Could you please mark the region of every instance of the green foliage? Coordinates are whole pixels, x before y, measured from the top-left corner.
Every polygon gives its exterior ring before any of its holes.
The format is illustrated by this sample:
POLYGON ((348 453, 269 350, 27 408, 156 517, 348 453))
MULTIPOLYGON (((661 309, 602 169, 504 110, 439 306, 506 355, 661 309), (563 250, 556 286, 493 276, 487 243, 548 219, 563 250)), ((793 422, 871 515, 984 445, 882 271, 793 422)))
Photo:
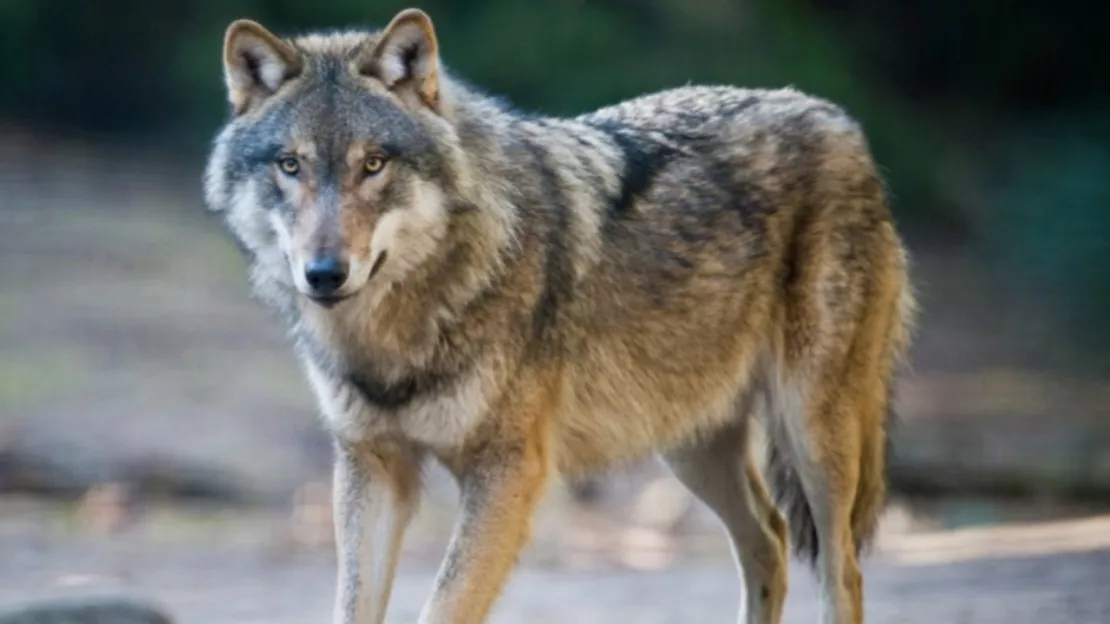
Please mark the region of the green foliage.
POLYGON ((1110 279, 1106 279, 1110 260, 1110 183, 1106 180, 1110 167, 1110 124, 1104 115, 1053 117, 1015 129, 1011 139, 1000 145, 987 181, 983 204, 970 212, 979 239, 999 278, 1041 299, 1055 301, 1061 311, 1074 315, 1074 324, 1083 339, 1110 340, 1110 279))

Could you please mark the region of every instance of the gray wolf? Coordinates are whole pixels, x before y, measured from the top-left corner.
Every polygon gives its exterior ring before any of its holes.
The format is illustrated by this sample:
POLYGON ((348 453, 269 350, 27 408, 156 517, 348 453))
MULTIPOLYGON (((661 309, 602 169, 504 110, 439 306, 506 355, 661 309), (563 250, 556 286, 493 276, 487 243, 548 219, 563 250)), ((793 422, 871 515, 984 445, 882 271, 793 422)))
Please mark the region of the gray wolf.
POLYGON ((220 214, 249 259, 253 293, 288 324, 297 355, 335 445, 334 492, 338 561, 335 623, 376 624, 384 620, 402 536, 420 498, 422 465, 437 461, 457 477, 461 495, 457 525, 420 623, 472 624, 486 620, 529 537, 530 521, 547 487, 557 475, 577 477, 656 455, 718 515, 731 540, 743 588, 741 622, 778 622, 787 586, 786 563, 790 551, 810 562, 821 584, 823 622, 849 624, 864 618, 859 555, 873 534, 884 499, 886 427, 896 372, 908 346, 914 305, 907 275, 907 255, 891 218, 887 196, 859 124, 837 105, 794 90, 752 90, 722 86, 690 86, 653 93, 567 119, 525 114, 465 83, 443 65, 430 16, 409 8, 380 30, 279 37, 252 20, 235 21, 226 31, 223 58, 230 113, 212 148, 205 177, 206 204, 220 214), (759 419, 770 433, 769 490, 749 451, 749 425, 759 419))

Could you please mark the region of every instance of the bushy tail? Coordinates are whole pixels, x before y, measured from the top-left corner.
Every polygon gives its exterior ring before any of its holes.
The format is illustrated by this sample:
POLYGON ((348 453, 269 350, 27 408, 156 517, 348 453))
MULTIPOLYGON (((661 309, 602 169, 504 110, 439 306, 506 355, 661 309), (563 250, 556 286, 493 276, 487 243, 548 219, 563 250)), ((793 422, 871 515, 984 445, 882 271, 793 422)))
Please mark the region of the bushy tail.
MULTIPOLYGON (((883 405, 869 406, 882 421, 873 427, 864 426, 860 438, 859 477, 854 498, 851 502, 850 521, 856 556, 871 544, 886 503, 888 480, 888 465, 892 442, 892 429, 897 423, 894 407, 894 387, 909 368, 907 354, 914 329, 917 312, 916 298, 908 282, 904 282, 885 347, 888 359, 880 369, 885 384, 883 405)), ((793 446, 780 419, 799 418, 799 414, 774 414, 780 422, 770 428, 766 476, 774 501, 787 518, 792 551, 797 558, 814 566, 821 551, 810 503, 805 494, 792 451, 793 446)), ((863 418, 863 422, 874 423, 874 419, 863 418)), ((900 260, 904 265, 907 261, 904 255, 900 260)))
MULTIPOLYGON (((806 496, 784 432, 770 437, 767 458, 767 479, 774 501, 787 519, 791 549, 795 557, 813 567, 822 549, 809 501, 806 496)), ((877 431, 866 432, 862 440, 859 480, 851 513, 851 527, 857 557, 869 545, 876 531, 879 519, 886 503, 887 481, 887 459, 890 440, 887 429, 895 416, 888 400, 885 413, 884 427, 877 431)))
POLYGON ((859 481, 851 515, 851 522, 855 548, 857 556, 871 545, 887 500, 888 472, 888 461, 891 444, 890 428, 897 416, 888 397, 882 429, 865 433, 863 440, 859 481))
MULTIPOLYGON (((893 448, 893 434, 898 422, 894 399, 895 387, 909 372, 908 351, 916 323, 917 304, 914 292, 908 282, 904 282, 899 296, 897 312, 887 344, 889 356, 885 393, 885 403, 882 407, 882 422, 879 428, 865 431, 861 447, 860 479, 851 515, 851 523, 857 556, 870 545, 885 507, 889 480, 888 468, 893 448)), ((904 253, 901 262, 904 267, 907 261, 904 253)))

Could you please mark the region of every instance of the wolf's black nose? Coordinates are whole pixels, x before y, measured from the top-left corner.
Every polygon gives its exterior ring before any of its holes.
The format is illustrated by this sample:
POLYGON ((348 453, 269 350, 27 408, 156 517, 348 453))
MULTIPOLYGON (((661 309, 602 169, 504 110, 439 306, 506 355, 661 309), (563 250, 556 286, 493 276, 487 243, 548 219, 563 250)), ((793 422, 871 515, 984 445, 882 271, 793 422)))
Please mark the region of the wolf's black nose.
POLYGON ((305 279, 316 295, 326 296, 334 294, 344 283, 347 278, 347 266, 334 256, 322 256, 309 261, 305 268, 305 279))

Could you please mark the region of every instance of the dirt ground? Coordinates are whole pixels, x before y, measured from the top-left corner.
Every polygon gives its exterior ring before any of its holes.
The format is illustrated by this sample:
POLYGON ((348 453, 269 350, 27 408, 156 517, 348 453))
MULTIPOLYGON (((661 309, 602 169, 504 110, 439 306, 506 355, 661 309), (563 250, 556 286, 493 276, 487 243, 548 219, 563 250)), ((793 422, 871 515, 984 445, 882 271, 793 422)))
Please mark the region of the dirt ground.
MULTIPOLYGON (((327 545, 292 547, 286 539, 288 519, 270 512, 153 510, 112 536, 93 532, 70 509, 0 499, 0 604, 60 596, 125 595, 155 601, 182 624, 300 624, 329 622, 335 565, 327 545)), ((974 623, 1103 624, 1110 621, 1110 516, 1084 519, 954 531, 897 533, 885 536, 865 564, 868 621, 891 624, 970 624, 974 623)), ((541 529, 537 543, 530 547, 498 606, 492 623, 648 624, 734 622, 740 590, 721 534, 698 530, 678 537, 664 548, 671 557, 650 556, 661 544, 640 540, 640 557, 617 561, 551 541, 554 534, 541 529)), ((407 542, 388 622, 413 622, 431 585, 444 536, 407 542)), ((806 569, 794 564, 785 623, 816 622, 816 585, 806 569)), ((600 538, 604 542, 620 541, 616 533, 600 538)))

